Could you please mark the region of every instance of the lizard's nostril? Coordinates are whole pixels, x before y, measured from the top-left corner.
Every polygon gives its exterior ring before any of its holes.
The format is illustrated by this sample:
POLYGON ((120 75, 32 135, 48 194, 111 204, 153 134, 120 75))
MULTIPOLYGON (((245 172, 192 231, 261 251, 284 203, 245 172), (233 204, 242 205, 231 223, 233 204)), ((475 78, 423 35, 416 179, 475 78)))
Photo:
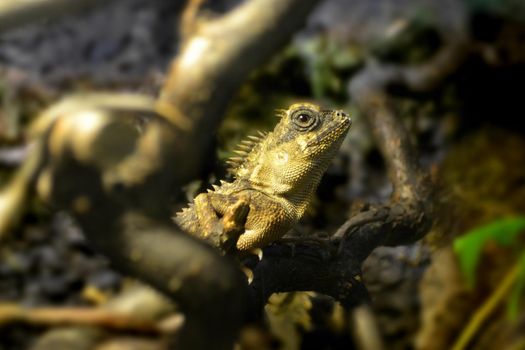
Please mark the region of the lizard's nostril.
POLYGON ((348 114, 343 111, 339 110, 340 111, 336 111, 336 116, 340 118, 348 118, 349 116, 348 114))

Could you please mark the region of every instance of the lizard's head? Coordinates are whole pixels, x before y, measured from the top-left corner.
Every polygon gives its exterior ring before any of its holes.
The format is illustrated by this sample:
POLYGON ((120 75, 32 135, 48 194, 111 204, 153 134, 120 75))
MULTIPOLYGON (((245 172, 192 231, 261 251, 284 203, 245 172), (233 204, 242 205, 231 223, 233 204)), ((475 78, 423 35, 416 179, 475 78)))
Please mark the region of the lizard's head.
POLYGON ((302 202, 314 190, 340 146, 351 125, 351 120, 347 114, 339 110, 325 110, 316 105, 308 103, 299 103, 291 105, 287 110, 279 110, 280 121, 272 132, 240 144, 240 150, 235 152, 241 156, 230 160, 231 172, 237 178, 247 178, 256 188, 261 189, 269 193, 293 196, 298 193, 302 193, 297 198, 302 202))
POLYGON ((300 155, 306 158, 315 157, 319 157, 325 154, 331 154, 336 152, 349 129, 351 124, 351 120, 346 112, 339 110, 325 110, 316 105, 308 103, 297 103, 292 105, 285 111, 281 112, 282 120, 276 127, 274 134, 278 143, 283 144, 296 144, 294 148, 298 150, 300 155))

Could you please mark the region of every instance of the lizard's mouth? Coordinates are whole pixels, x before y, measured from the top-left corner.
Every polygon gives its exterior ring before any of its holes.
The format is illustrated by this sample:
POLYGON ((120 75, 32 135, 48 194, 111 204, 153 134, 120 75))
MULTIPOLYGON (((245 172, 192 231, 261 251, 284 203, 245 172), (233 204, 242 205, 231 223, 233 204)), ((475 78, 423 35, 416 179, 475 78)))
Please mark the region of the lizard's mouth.
POLYGON ((350 118, 348 116, 344 116, 338 124, 333 127, 327 129, 322 131, 316 135, 316 137, 311 140, 307 143, 307 146, 314 146, 324 142, 326 140, 334 140, 342 136, 344 136, 349 129, 352 123, 350 118))

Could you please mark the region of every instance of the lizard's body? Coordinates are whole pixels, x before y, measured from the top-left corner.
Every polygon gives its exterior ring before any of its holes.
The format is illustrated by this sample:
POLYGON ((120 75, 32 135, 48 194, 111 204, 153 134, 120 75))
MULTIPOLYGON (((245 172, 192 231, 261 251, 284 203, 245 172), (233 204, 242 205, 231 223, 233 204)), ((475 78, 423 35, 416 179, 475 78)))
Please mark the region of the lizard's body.
POLYGON ((303 215, 318 185, 320 180, 338 149, 351 124, 347 114, 341 111, 321 110, 318 106, 306 103, 292 105, 288 110, 281 112, 281 120, 273 131, 244 141, 237 152, 241 157, 230 159, 231 171, 235 178, 234 182, 223 182, 206 193, 199 194, 192 203, 175 217, 175 221, 184 229, 192 234, 205 237, 212 231, 222 215, 242 197, 247 198, 250 207, 245 226, 245 230, 237 242, 237 250, 244 251, 261 247, 283 236, 303 215))

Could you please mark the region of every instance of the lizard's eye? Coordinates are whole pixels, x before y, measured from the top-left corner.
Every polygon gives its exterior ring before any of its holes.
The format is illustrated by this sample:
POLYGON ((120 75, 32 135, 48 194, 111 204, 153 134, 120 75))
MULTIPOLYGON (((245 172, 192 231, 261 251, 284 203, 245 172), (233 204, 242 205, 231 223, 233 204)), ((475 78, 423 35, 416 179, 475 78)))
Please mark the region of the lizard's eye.
POLYGON ((310 121, 311 117, 309 115, 305 114, 299 114, 297 118, 298 122, 302 124, 306 124, 310 121))
POLYGON ((292 119, 293 123, 297 126, 299 130, 311 130, 316 125, 317 117, 316 119, 316 114, 311 111, 307 110, 297 112, 292 119))

